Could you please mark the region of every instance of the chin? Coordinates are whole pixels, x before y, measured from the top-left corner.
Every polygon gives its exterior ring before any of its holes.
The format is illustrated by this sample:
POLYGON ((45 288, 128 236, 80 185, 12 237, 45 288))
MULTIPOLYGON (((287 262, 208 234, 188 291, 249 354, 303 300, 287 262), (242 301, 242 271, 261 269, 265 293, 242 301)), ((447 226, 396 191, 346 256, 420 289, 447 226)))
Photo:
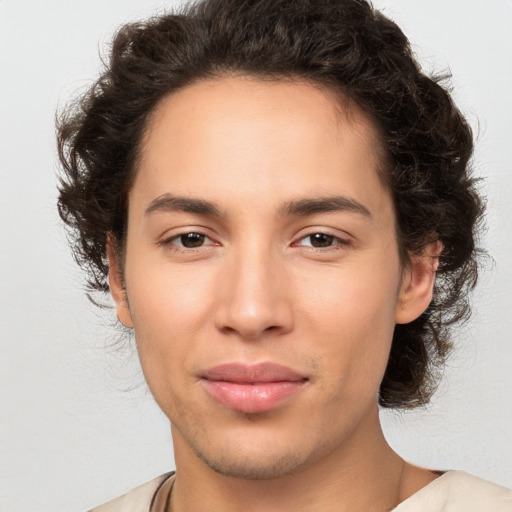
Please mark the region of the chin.
POLYGON ((297 473, 307 465, 307 458, 298 456, 298 454, 287 454, 280 457, 270 456, 264 458, 260 456, 258 460, 249 456, 240 457, 241 453, 230 458, 230 454, 224 454, 218 457, 210 456, 204 453, 197 453, 197 456, 212 470, 222 475, 236 478, 254 480, 264 480, 275 479, 297 473))
POLYGON ((321 445, 317 446, 313 445, 308 448, 304 443, 300 443, 295 439, 280 437, 276 438, 268 435, 261 435, 248 440, 246 433, 239 433, 231 432, 229 436, 206 443, 201 442, 197 443, 191 442, 189 446, 198 458, 208 467, 219 474, 235 478, 255 480, 265 480, 279 478, 299 473, 325 454, 326 447, 321 445), (246 442, 242 442, 242 438, 246 438, 246 442))

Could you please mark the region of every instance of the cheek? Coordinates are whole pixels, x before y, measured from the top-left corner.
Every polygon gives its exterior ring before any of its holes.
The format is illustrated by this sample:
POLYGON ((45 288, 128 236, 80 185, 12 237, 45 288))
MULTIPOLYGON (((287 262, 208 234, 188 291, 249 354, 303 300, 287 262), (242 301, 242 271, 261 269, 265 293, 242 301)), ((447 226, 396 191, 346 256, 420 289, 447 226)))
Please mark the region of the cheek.
POLYGON ((302 280, 302 288, 301 295, 305 297, 299 321, 315 340, 315 349, 323 363, 326 373, 338 376, 331 380, 333 387, 342 388, 344 396, 352 394, 356 398, 365 392, 372 396, 377 391, 387 364, 394 328, 394 314, 396 302, 396 289, 399 277, 398 269, 386 272, 373 270, 386 267, 372 266, 361 268, 330 269, 325 275, 317 274, 314 280, 302 280))
POLYGON ((146 379, 151 389, 165 381, 175 380, 181 370, 190 366, 197 340, 209 317, 209 310, 213 295, 212 290, 212 278, 208 279, 205 273, 196 269, 192 272, 170 266, 163 269, 157 266, 136 264, 131 267, 137 270, 143 268, 145 272, 130 272, 127 268, 127 291, 134 324, 134 330, 141 362, 146 379))
POLYGON ((367 331, 376 332, 380 326, 388 328, 394 328, 394 313, 396 306, 399 277, 399 270, 397 265, 369 261, 362 264, 348 264, 337 267, 333 266, 327 267, 315 272, 302 271, 294 280, 297 284, 299 290, 297 294, 303 298, 303 313, 311 312, 312 322, 317 318, 317 323, 325 329, 331 326, 334 331, 343 332, 350 330, 363 333, 367 331))
POLYGON ((172 332, 183 327, 192 328, 199 322, 211 300, 212 290, 212 278, 197 265, 193 268, 183 268, 172 265, 159 264, 153 266, 133 265, 137 268, 143 268, 144 272, 127 272, 128 294, 132 310, 139 319, 138 323, 155 330, 159 326, 172 332))

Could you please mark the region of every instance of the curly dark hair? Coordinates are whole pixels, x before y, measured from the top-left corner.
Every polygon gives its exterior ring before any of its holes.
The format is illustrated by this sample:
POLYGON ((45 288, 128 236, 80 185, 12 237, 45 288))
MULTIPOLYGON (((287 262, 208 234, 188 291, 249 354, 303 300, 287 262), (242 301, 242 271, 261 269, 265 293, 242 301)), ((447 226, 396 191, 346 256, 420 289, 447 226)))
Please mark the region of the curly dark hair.
POLYGON ((58 207, 62 218, 68 227, 76 261, 87 271, 89 290, 108 292, 107 234, 112 237, 118 247, 124 246, 127 217, 127 196, 134 176, 141 139, 149 117, 162 98, 199 80, 235 73, 273 80, 302 80, 328 87, 358 105, 371 118, 383 141, 386 164, 383 180, 392 192, 397 218, 397 240, 404 265, 436 239, 444 246, 439 261, 434 298, 428 309, 415 321, 395 328, 389 362, 380 390, 379 403, 385 407, 408 408, 427 403, 436 386, 438 374, 451 347, 449 332, 469 315, 468 293, 476 284, 479 252, 474 242, 484 206, 469 168, 473 145, 471 129, 442 85, 443 77, 426 77, 413 57, 408 40, 396 24, 363 0, 204 0, 171 13, 120 28, 113 41, 110 58, 101 76, 80 101, 68 106, 58 118, 58 146, 62 172, 58 207))

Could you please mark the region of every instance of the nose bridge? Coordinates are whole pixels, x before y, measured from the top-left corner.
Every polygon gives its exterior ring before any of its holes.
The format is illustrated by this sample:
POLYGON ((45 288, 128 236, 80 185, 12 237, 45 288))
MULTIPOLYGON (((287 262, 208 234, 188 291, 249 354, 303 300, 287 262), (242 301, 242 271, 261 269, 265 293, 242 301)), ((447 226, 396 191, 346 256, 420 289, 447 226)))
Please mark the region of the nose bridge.
POLYGON ((236 332, 243 338, 254 339, 270 331, 284 332, 290 329, 293 323, 291 304, 289 303, 283 265, 280 256, 271 244, 266 244, 259 240, 253 240, 241 247, 233 250, 226 262, 224 270, 222 299, 218 305, 216 322, 219 329, 226 331, 236 332))

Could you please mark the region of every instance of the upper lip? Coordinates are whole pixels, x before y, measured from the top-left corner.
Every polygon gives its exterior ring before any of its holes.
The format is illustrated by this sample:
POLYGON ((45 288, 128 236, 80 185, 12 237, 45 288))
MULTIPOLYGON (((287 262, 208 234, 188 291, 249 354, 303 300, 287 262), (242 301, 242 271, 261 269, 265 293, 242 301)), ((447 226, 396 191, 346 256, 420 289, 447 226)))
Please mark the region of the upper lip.
POLYGON ((236 362, 218 365, 207 370, 202 373, 201 377, 208 380, 217 381, 223 381, 239 383, 263 383, 289 381, 296 382, 294 381, 308 380, 305 376, 287 367, 280 364, 268 362, 253 364, 249 364, 236 362))

